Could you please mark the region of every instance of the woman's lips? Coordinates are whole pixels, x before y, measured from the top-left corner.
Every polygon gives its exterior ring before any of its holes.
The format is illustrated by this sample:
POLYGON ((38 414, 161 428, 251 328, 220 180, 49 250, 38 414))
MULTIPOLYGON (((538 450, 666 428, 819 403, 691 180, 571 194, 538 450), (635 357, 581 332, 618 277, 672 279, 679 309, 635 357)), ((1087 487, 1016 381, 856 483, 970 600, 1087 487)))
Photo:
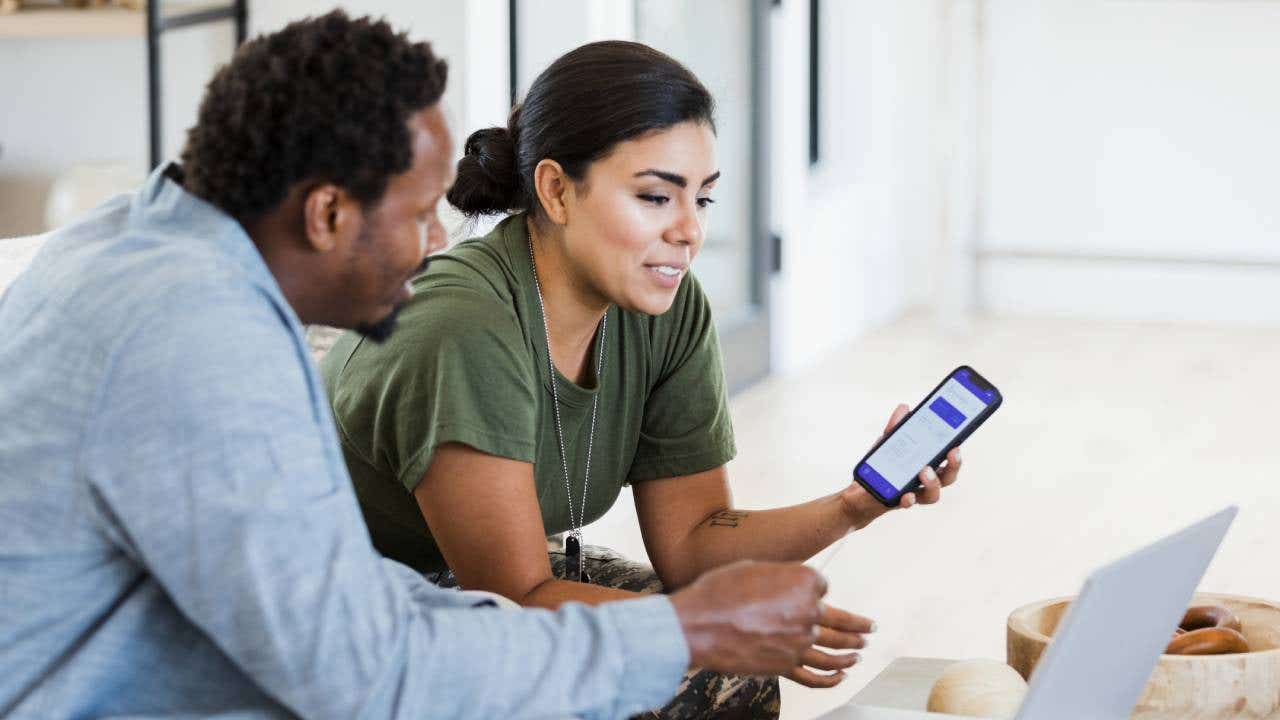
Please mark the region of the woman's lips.
POLYGON ((687 266, 681 265, 647 264, 645 266, 646 270, 655 283, 664 288, 669 289, 677 288, 687 270, 687 266))

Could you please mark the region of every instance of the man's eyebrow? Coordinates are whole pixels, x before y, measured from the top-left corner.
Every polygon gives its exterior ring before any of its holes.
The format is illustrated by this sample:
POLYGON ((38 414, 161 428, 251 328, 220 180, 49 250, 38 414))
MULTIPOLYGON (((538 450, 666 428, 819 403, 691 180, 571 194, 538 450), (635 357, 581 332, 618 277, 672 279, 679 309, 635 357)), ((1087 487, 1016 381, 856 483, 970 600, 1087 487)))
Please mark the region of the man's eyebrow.
MULTIPOLYGON (((646 169, 635 174, 635 177, 649 176, 653 176, 676 185, 681 188, 687 187, 688 183, 687 179, 683 176, 675 173, 654 169, 646 169)), ((700 186, 705 186, 720 178, 721 172, 717 171, 703 180, 700 186)))

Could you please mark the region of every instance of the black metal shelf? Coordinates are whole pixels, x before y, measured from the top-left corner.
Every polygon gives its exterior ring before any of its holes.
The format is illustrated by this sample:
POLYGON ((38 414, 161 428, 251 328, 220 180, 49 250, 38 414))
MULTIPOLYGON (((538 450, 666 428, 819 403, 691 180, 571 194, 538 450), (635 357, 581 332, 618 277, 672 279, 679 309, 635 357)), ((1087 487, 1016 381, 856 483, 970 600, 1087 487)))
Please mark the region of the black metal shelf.
POLYGON ((162 136, 163 122, 161 101, 163 96, 161 79, 162 57, 160 42, 163 34, 169 31, 220 22, 232 21, 235 28, 235 43, 237 47, 245 41, 247 29, 247 0, 232 0, 228 5, 166 14, 161 11, 161 0, 150 0, 147 5, 146 18, 147 70, 148 75, 149 151, 150 168, 155 169, 162 161, 162 136))

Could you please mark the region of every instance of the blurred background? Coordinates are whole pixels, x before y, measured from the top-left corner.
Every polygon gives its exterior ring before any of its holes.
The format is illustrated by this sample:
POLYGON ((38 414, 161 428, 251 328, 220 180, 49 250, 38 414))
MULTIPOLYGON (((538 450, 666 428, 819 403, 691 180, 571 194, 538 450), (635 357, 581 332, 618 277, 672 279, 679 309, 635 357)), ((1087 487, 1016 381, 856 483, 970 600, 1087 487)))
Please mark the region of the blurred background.
MULTIPOLYGON (((1007 405, 968 443, 963 478, 938 507, 887 516, 828 560, 834 601, 876 616, 884 630, 847 681, 831 692, 784 687, 784 717, 809 718, 845 700, 899 655, 1003 658, 1004 618, 1016 605, 1074 591, 1089 568, 1232 501, 1244 509, 1207 579, 1205 589, 1280 598, 1280 570, 1258 560, 1280 550, 1269 520, 1280 505, 1274 411, 1280 400, 1280 0, 369 0, 339 3, 353 14, 383 15, 415 38, 430 40, 451 65, 446 101, 459 137, 504 120, 537 73, 559 54, 592 39, 625 38, 649 43, 687 63, 717 97, 721 170, 708 242, 694 267, 713 301, 727 362, 740 452, 731 472, 739 504, 752 508, 797 502, 840 489, 897 402, 916 403, 952 367, 969 362, 1002 389, 1007 405)), ((61 10, 36 1, 0 20, 0 238, 35 234, 65 222, 104 195, 130 188, 156 163, 179 152, 204 84, 239 39, 335 6, 319 0, 251 0, 221 4, 165 2, 150 9, 61 10)), ((620 502, 586 537, 644 557, 630 502, 620 502)), ((0 240, 0 281, 18 269, 33 243, 0 240)))

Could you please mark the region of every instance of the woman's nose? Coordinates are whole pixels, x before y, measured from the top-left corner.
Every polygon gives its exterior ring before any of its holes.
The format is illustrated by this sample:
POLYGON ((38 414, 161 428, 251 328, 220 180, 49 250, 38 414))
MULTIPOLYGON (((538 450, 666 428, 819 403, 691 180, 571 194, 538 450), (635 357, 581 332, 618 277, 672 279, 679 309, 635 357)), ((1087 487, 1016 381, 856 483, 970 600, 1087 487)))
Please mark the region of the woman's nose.
POLYGON ((696 209, 690 209, 683 212, 668 234, 668 241, 676 243, 698 246, 703 242, 703 225, 696 209))

